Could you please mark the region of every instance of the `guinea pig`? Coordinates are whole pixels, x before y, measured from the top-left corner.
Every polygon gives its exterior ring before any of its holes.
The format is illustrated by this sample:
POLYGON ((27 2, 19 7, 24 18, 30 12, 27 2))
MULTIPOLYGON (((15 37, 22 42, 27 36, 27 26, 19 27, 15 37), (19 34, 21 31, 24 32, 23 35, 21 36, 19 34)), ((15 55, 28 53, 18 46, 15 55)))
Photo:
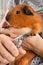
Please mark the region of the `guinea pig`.
POLYGON ((6 17, 6 20, 13 26, 17 28, 22 28, 27 27, 31 29, 32 29, 32 33, 36 33, 34 34, 39 33, 42 31, 42 19, 40 14, 35 11, 34 10, 32 7, 27 4, 20 4, 16 6, 11 9, 8 13, 6 17))
MULTIPOLYGON (((6 17, 7 22, 12 26, 16 27, 17 29, 22 28, 26 28, 27 27, 33 30, 31 31, 33 35, 34 34, 41 33, 42 31, 42 19, 40 14, 35 11, 34 10, 29 4, 27 4, 23 3, 25 4, 20 4, 12 8, 8 13, 6 17)), ((16 60, 18 61, 15 61, 14 65, 30 65, 28 64, 32 61, 31 60, 37 55, 32 52, 27 51, 26 55, 23 56, 20 60, 21 61, 16 60)))

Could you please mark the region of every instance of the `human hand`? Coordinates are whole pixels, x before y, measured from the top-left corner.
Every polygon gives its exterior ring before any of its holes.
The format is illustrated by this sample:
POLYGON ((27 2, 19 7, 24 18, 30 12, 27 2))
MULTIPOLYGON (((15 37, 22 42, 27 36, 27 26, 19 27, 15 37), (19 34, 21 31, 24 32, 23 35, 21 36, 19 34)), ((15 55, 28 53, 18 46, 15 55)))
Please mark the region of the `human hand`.
POLYGON ((17 48, 11 40, 12 39, 7 36, 3 34, 0 34, 0 65, 2 64, 2 65, 6 64, 5 65, 9 63, 14 61, 16 57, 20 54, 24 55, 26 52, 22 47, 18 48, 17 48))
POLYGON ((11 28, 6 29, 8 28, 4 29, 6 28, 1 28, 0 34, 1 33, 6 34, 10 36, 12 38, 14 38, 18 36, 24 34, 32 32, 31 31, 31 29, 29 28, 22 28, 18 29, 13 27, 9 27, 11 28))
POLYGON ((31 49, 29 50, 31 50, 42 57, 43 57, 43 38, 38 34, 35 35, 37 36, 31 36, 26 39, 27 43, 25 44, 29 46, 26 46, 31 49))
POLYGON ((42 43, 43 39, 39 34, 34 35, 36 36, 31 36, 26 39, 31 45, 33 44, 34 45, 38 45, 39 42, 39 44, 42 43))
MULTIPOLYGON (((8 34, 13 38, 19 36, 19 35, 31 32, 31 29, 28 28, 16 29, 12 27, 11 28, 2 30, 2 33, 7 34, 8 34)), ((37 33, 36 36, 31 36, 26 39, 25 39, 23 43, 24 45, 29 47, 29 49, 32 49, 32 45, 37 43, 39 43, 40 40, 40 44, 42 39, 37 33), (29 43, 30 43, 30 44, 29 45, 29 43)), ((36 46, 37 45, 35 45, 35 46, 36 46)), ((33 48, 34 48, 34 47, 33 46, 33 48)))

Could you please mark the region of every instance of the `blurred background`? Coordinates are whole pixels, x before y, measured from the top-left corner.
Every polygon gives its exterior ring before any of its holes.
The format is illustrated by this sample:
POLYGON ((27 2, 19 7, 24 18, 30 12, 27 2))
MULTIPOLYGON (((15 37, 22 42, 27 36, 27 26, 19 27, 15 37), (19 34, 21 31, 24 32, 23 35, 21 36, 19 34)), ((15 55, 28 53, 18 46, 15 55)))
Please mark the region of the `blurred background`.
POLYGON ((5 15, 6 7, 7 9, 7 4, 9 0, 0 0, 0 23, 1 21, 2 20, 4 15, 5 15))

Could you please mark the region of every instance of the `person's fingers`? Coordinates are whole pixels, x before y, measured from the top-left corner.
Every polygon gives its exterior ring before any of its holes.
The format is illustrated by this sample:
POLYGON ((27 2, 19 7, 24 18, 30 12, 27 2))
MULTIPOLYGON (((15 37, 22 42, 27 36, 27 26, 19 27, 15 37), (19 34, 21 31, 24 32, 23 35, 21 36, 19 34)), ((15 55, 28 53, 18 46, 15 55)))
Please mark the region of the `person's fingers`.
POLYGON ((8 60, 4 59, 0 54, 0 62, 4 64, 8 64, 9 63, 8 60))
POLYGON ((9 37, 14 38, 18 36, 17 34, 14 34, 13 30, 1 28, 3 29, 0 31, 0 33, 5 34, 8 36, 11 36, 9 37))
POLYGON ((10 36, 13 40, 15 38, 19 35, 11 33, 10 36))
POLYGON ((7 64, 0 63, 0 65, 5 65, 7 64))
POLYGON ((30 33, 32 29, 27 27, 28 28, 22 28, 21 31, 22 34, 29 33, 30 33))
MULTIPOLYGON (((19 49, 18 47, 20 54, 24 55, 26 52, 22 47, 20 47, 19 49)), ((22 45, 22 41, 20 39, 19 42, 17 46, 21 46, 21 43, 22 45)), ((12 39, 13 42, 15 39, 12 39)))
POLYGON ((30 33, 32 29, 27 27, 28 28, 21 28, 19 29, 12 27, 8 29, 11 30, 9 31, 15 34, 19 35, 27 33, 30 33))
POLYGON ((6 34, 10 33, 9 29, 6 29, 2 28, 0 32, 1 33, 6 34))
POLYGON ((30 33, 31 32, 31 28, 27 28, 29 27, 26 28, 14 29, 14 34, 17 33, 15 34, 21 35, 26 33, 30 33))
POLYGON ((14 61, 15 59, 16 58, 12 56, 4 47, 0 42, 0 54, 6 59, 10 62, 14 61))
POLYGON ((8 36, 1 34, 0 37, 0 39, 3 44, 8 50, 10 52, 11 52, 12 55, 16 57, 17 56, 19 55, 19 51, 18 50, 14 44, 8 36), (2 38, 2 36, 3 36, 3 37, 2 38))
POLYGON ((25 53, 26 55, 26 52, 21 46, 19 49, 20 54, 24 55, 25 53))

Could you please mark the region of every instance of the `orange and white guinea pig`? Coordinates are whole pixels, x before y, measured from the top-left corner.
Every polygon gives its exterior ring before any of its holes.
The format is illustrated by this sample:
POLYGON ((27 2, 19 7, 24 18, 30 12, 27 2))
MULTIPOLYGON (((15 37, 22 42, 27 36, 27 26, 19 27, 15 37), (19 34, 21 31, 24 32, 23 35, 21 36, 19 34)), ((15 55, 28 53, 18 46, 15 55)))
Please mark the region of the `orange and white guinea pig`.
MULTIPOLYGON (((11 25, 17 28, 26 28, 27 27, 32 29, 32 31, 30 31, 34 34, 42 32, 42 19, 40 14, 33 10, 33 8, 30 8, 32 7, 28 5, 30 4, 24 4, 26 3, 22 4, 21 4, 14 7, 9 11, 6 17, 6 19, 10 24, 11 25)), ((26 54, 23 58, 22 57, 19 63, 15 65, 28 65, 32 59, 35 55, 33 52, 30 52, 26 53, 26 54)), ((16 63, 17 63, 17 62, 16 61, 16 63)))
POLYGON ((6 20, 13 26, 17 28, 22 28, 27 27, 32 29, 32 33, 36 33, 34 34, 39 33, 42 31, 42 19, 40 15, 40 14, 33 10, 33 8, 30 8, 32 7, 27 4, 21 4, 19 5, 18 5, 12 8, 8 13, 6 17, 6 20))

